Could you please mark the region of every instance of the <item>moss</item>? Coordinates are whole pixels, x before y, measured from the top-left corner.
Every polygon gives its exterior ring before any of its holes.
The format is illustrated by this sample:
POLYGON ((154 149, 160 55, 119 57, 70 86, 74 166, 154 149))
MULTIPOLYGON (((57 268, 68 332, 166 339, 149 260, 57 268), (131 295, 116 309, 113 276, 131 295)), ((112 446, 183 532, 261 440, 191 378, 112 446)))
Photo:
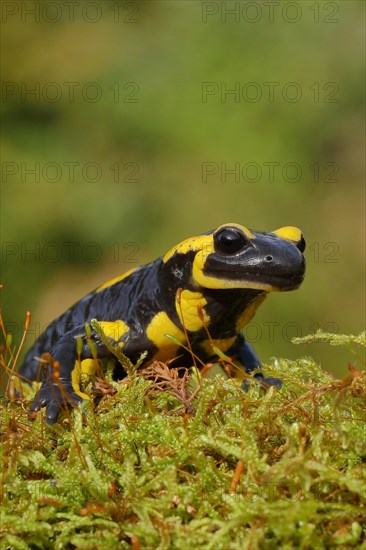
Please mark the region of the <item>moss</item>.
MULTIPOLYGON (((50 427, 44 423, 42 414, 31 424, 26 413, 32 391, 25 389, 25 398, 4 400, 2 419, 2 490, 1 547, 15 549, 71 548, 88 549, 142 548, 179 549, 204 547, 208 549, 337 548, 359 548, 364 545, 366 440, 365 435, 366 374, 351 364, 347 375, 342 381, 324 371, 309 357, 295 361, 275 360, 263 370, 284 380, 283 389, 264 392, 254 385, 244 394, 238 381, 220 376, 202 379, 198 385, 162 364, 154 364, 147 372, 149 379, 133 372, 123 383, 113 382, 110 376, 103 382, 104 394, 97 404, 87 403, 72 413, 71 420, 65 419, 50 427)), ((320 334, 308 338, 349 347, 356 352, 365 345, 365 333, 355 337, 320 334)))

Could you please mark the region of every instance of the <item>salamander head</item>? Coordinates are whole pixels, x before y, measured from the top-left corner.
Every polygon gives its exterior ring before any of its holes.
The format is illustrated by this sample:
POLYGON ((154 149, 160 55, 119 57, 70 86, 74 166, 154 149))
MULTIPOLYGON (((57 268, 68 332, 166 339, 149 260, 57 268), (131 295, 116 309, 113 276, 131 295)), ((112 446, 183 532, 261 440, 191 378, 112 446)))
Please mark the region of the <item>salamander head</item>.
POLYGON ((187 239, 170 250, 163 259, 164 263, 177 266, 185 259, 188 263, 192 262, 191 269, 192 284, 196 286, 213 289, 253 289, 267 292, 274 291, 286 291, 293 290, 299 287, 303 280, 305 272, 305 260, 303 254, 305 247, 305 240, 300 230, 294 227, 283 227, 268 233, 252 231, 241 225, 234 223, 227 223, 204 235, 187 239))

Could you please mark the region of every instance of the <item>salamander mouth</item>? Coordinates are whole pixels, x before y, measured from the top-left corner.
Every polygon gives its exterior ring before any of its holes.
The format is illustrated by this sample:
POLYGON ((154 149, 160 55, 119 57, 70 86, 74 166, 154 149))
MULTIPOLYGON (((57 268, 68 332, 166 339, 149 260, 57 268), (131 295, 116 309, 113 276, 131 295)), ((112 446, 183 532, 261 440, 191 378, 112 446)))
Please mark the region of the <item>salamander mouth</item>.
POLYGON ((294 273, 286 275, 273 275, 265 274, 267 275, 258 274, 254 275, 252 274, 245 278, 250 283, 258 284, 260 285, 269 286, 273 290, 284 291, 289 290, 293 290, 299 287, 303 281, 304 277, 304 273, 294 273))
POLYGON ((280 243, 266 242, 258 243, 256 248, 252 245, 245 248, 242 253, 229 255, 219 254, 215 252, 208 255, 205 259, 203 268, 198 267, 194 272, 195 280, 203 286, 210 288, 228 288, 254 289, 268 292, 275 291, 288 291, 297 289, 303 281, 306 265, 304 256, 294 244, 285 241, 280 243))
POLYGON ((240 280, 240 286, 243 288, 249 288, 268 291, 289 291, 297 289, 303 281, 304 277, 304 272, 284 274, 279 275, 275 274, 246 273, 231 271, 220 271, 220 279, 228 281, 228 287, 231 286, 229 281, 235 281, 237 284, 240 280))

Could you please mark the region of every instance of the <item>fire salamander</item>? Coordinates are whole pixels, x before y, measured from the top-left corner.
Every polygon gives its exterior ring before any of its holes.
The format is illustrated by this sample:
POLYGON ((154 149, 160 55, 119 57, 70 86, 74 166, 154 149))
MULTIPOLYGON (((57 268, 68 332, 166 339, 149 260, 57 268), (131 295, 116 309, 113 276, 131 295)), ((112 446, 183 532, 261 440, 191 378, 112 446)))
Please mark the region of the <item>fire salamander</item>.
MULTIPOLYGON (((248 374, 259 367, 259 360, 241 333, 269 292, 294 290, 302 283, 305 271, 304 249, 305 242, 300 230, 294 227, 284 227, 268 233, 252 231, 237 223, 227 223, 205 234, 186 239, 169 250, 165 255, 146 265, 131 270, 107 282, 73 305, 46 329, 27 353, 20 374, 31 380, 37 380, 41 353, 50 353, 54 361, 59 361, 59 379, 57 383, 52 376, 52 366, 48 366, 43 376, 43 383, 31 406, 32 415, 46 406, 46 420, 50 425, 56 421, 63 404, 76 405, 84 399, 91 399, 80 390, 80 376, 82 372, 90 373, 97 364, 87 340, 85 324, 96 318, 110 342, 121 348, 124 354, 134 362, 146 351, 145 365, 156 359, 163 361, 179 356, 183 351, 177 344, 187 345, 186 336, 194 353, 203 360, 213 359, 213 346, 237 360, 248 374), (77 352, 76 338, 82 345, 77 352)), ((98 359, 112 357, 111 352, 92 329, 89 335, 94 344, 98 359)), ((261 382, 281 387, 281 380, 274 378, 264 378, 260 372, 254 375, 261 382)))

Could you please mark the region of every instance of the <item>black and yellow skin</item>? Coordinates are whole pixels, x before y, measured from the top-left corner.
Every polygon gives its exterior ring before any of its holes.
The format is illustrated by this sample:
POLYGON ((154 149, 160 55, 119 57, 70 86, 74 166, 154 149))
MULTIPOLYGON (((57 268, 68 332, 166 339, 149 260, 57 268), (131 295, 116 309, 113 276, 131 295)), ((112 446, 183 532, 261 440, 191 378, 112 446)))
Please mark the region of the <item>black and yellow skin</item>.
MULTIPOLYGON (((248 373, 259 367, 259 361, 241 332, 269 292, 294 290, 301 284, 305 271, 304 249, 305 242, 300 230, 293 227, 286 227, 267 233, 252 231, 239 224, 228 223, 208 233, 187 239, 172 248, 165 256, 116 278, 96 289, 71 307, 51 324, 28 352, 20 373, 31 381, 37 379, 41 353, 49 353, 60 365, 59 383, 53 381, 51 368, 34 400, 31 411, 35 412, 46 406, 46 421, 51 424, 55 422, 65 399, 73 405, 89 397, 80 391, 80 373, 96 367, 87 339, 85 325, 93 319, 97 320, 112 343, 119 346, 134 363, 145 350, 145 365, 155 359, 166 361, 180 355, 182 349, 176 343, 186 344, 186 333, 194 353, 206 361, 214 356, 212 347, 216 346, 228 355, 236 358, 248 373), (82 352, 78 357, 76 342, 77 337, 82 337, 82 352), (60 392, 60 382, 64 388, 60 392), (173 340, 165 335, 174 336, 173 340)), ((113 356, 92 328, 91 336, 99 359, 113 356)), ((268 384, 280 386, 282 381, 257 374, 260 379, 268 384)))

